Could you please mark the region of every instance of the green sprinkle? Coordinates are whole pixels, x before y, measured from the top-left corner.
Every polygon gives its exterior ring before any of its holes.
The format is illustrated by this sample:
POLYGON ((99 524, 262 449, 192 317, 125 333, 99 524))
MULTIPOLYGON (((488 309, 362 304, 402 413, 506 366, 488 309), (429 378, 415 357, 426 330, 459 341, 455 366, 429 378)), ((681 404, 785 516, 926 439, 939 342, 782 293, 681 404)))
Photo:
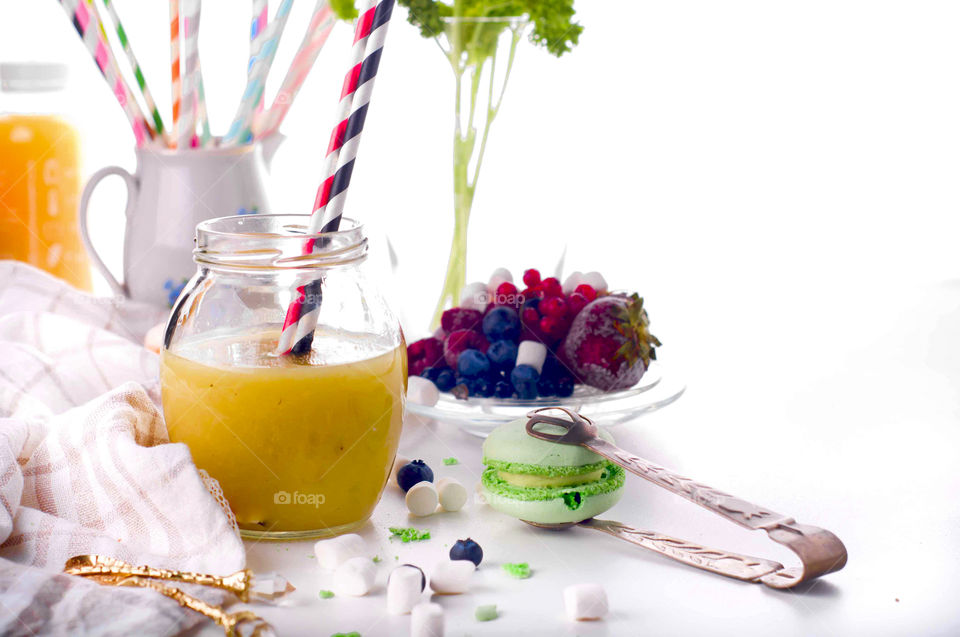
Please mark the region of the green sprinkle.
POLYGON ((495 604, 491 604, 487 605, 482 605, 477 607, 475 611, 475 617, 477 621, 489 621, 498 618, 498 612, 495 604))
POLYGON ((122 25, 118 24, 116 30, 119 39, 123 47, 128 47, 129 45, 126 33, 122 25))
POLYGON ((333 592, 329 590, 322 590, 320 591, 319 592, 319 597, 323 599, 329 599, 334 597, 335 596, 333 592))
POLYGON ((362 637, 360 633, 355 631, 347 633, 336 633, 331 636, 332 637, 362 637))
POLYGON ((373 563, 379 563, 382 561, 379 555, 377 555, 372 558, 373 563))
POLYGON ((408 543, 414 541, 430 540, 430 531, 422 531, 412 527, 400 528, 402 527, 389 527, 389 531, 391 532, 391 539, 394 537, 399 537, 403 543, 408 543))
POLYGON ((501 566, 505 572, 511 576, 518 579, 525 579, 531 577, 531 570, 528 563, 506 563, 501 566))
POLYGON ((457 458, 453 457, 449 457, 447 458, 443 458, 442 461, 443 464, 448 466, 452 465, 456 465, 460 463, 459 462, 457 458))

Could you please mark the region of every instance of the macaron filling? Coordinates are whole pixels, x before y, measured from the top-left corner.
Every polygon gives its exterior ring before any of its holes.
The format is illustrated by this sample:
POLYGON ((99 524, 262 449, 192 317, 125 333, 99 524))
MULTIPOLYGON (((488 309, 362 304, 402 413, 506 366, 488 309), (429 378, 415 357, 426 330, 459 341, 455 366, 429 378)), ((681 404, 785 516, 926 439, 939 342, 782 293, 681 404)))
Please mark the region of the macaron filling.
POLYGON ((514 486, 527 488, 536 487, 555 487, 572 486, 600 480, 604 470, 600 468, 594 471, 572 475, 560 476, 546 476, 506 472, 502 470, 498 470, 499 477, 506 482, 514 486))
POLYGON ((625 480, 625 472, 621 467, 605 461, 598 479, 580 484, 564 486, 518 486, 507 481, 495 467, 489 466, 484 470, 481 479, 482 486, 488 491, 499 496, 525 502, 561 499, 568 510, 573 511, 579 509, 585 498, 613 492, 621 488, 625 480))

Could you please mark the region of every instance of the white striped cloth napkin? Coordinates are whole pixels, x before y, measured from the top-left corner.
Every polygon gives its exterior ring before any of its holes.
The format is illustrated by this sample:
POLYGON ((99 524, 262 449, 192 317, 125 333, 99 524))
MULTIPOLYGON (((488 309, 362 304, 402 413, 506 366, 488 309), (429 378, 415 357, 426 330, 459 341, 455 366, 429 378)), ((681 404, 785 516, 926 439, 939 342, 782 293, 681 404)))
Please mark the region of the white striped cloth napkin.
MULTIPOLYGON (((133 563, 226 575, 244 566, 244 551, 233 519, 215 482, 198 472, 185 445, 170 444, 158 405, 157 356, 141 347, 146 330, 162 320, 162 312, 144 306, 88 296, 35 269, 14 262, 0 261, 0 635, 92 634, 103 635, 171 635, 191 628, 203 618, 152 591, 109 587, 60 573, 67 558, 80 554, 101 553, 133 563)), ((216 603, 223 597, 215 593, 205 598, 216 603)))

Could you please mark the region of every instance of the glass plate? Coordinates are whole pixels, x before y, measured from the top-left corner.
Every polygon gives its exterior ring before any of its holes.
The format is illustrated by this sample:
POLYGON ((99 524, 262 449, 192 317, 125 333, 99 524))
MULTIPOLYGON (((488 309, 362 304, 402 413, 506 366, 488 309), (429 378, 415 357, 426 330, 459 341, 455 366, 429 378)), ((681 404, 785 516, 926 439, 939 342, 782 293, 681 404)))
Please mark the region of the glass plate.
POLYGON ((610 426, 620 424, 657 410, 677 400, 685 390, 685 385, 675 374, 667 371, 661 363, 654 361, 638 383, 629 389, 613 392, 604 392, 585 385, 576 385, 573 396, 566 398, 539 398, 531 400, 487 398, 473 398, 458 400, 448 392, 441 392, 439 402, 434 407, 408 402, 407 407, 410 412, 424 418, 453 424, 476 436, 485 437, 497 426, 523 416, 532 409, 553 406, 563 406, 575 409, 601 426, 610 426))

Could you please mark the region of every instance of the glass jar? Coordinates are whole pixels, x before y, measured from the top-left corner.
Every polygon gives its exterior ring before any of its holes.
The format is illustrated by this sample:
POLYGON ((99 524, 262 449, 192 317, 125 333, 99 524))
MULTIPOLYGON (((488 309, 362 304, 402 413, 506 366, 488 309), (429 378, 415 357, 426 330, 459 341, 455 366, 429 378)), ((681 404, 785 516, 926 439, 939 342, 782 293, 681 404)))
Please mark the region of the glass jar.
POLYGON ((371 514, 390 474, 402 427, 407 373, 406 346, 397 320, 363 270, 368 246, 362 225, 344 218, 339 232, 308 235, 306 215, 256 215, 218 218, 197 225, 195 259, 198 269, 175 304, 165 332, 161 365, 162 403, 170 440, 188 444, 196 465, 218 480, 245 537, 296 539, 340 534, 361 526, 371 514), (298 356, 278 354, 277 345, 285 314, 300 285, 319 279, 323 297, 311 348, 298 356), (303 256, 304 241, 313 238, 318 249, 303 256))
POLYGON ((58 277, 81 289, 89 290, 91 286, 91 269, 78 232, 78 201, 80 181, 80 144, 77 131, 61 114, 66 100, 63 93, 68 81, 68 69, 62 64, 21 62, 0 64, 0 259, 13 259, 29 263, 58 277))

